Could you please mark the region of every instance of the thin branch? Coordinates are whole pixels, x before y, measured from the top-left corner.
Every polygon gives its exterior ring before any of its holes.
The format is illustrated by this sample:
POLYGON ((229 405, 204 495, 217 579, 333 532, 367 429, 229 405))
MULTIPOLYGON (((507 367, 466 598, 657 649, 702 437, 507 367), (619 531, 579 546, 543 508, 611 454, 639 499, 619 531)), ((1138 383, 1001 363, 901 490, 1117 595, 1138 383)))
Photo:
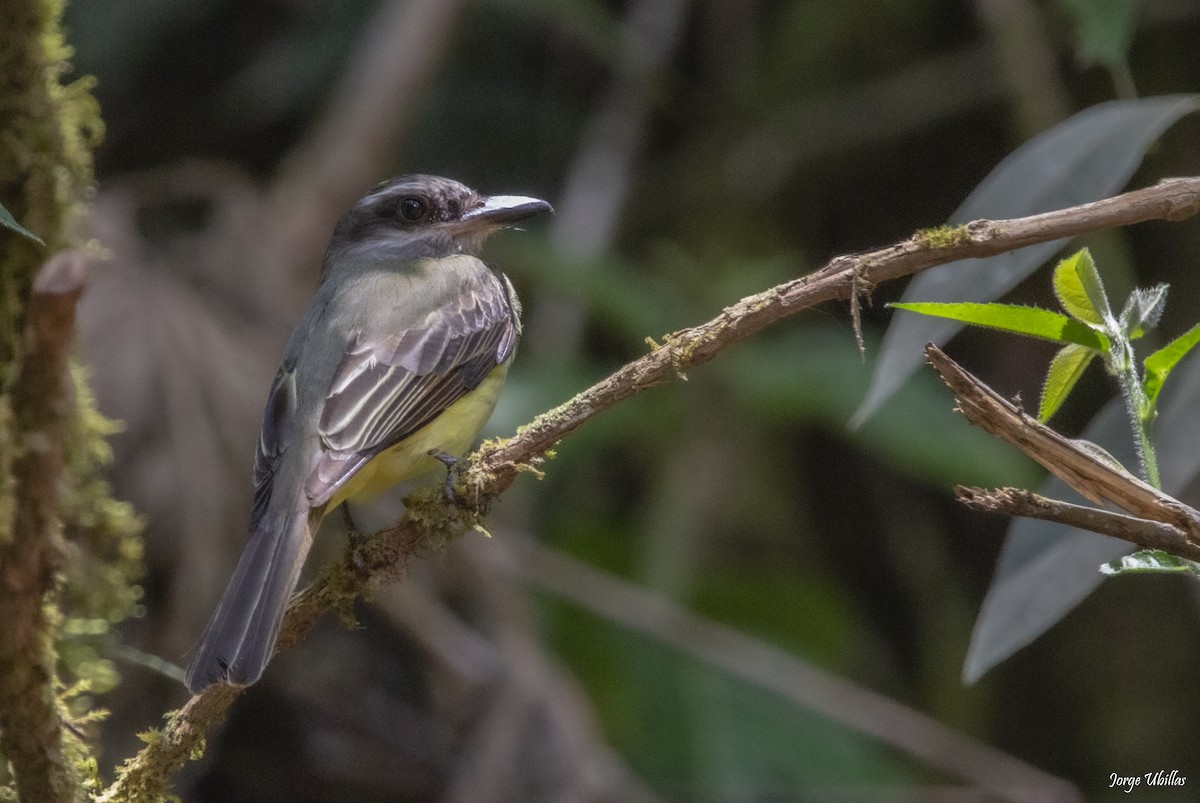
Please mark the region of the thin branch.
POLYGON ((609 574, 559 552, 529 542, 512 568, 535 584, 623 626, 650 636, 701 662, 717 668, 913 756, 928 766, 985 789, 998 800, 1080 800, 1079 792, 1070 783, 966 735, 958 733, 929 716, 870 689, 847 680, 772 645, 729 626, 699 616, 668 597, 609 574))
MULTIPOLYGON (((555 409, 540 416, 508 440, 486 444, 469 460, 465 478, 459 484, 461 497, 474 500, 480 510, 508 487, 520 471, 534 468, 559 441, 595 415, 640 392, 682 374, 683 370, 709 361, 729 345, 744 340, 774 322, 826 301, 850 298, 857 290, 958 260, 989 256, 1042 242, 1156 219, 1181 220, 1200 212, 1200 177, 1165 180, 1158 185, 1092 203, 1020 219, 976 222, 934 236, 923 232, 893 245, 873 251, 835 258, 820 270, 736 302, 707 323, 669 335, 665 343, 555 409)), ((358 592, 369 592, 376 584, 402 577, 408 556, 480 523, 479 513, 447 505, 436 492, 409 498, 409 511, 396 526, 383 530, 363 542, 293 599, 281 631, 279 650, 300 642, 318 616, 327 609, 346 610, 358 592)), ((151 800, 134 794, 135 790, 163 791, 144 782, 149 777, 165 780, 193 751, 203 734, 238 693, 218 684, 204 691, 173 716, 163 734, 124 766, 105 799, 151 800)))
POLYGON ((959 411, 973 424, 1018 448, 1085 497, 1098 504, 1112 504, 1140 518, 1165 523, 1176 529, 1190 541, 1200 545, 1200 512, 1159 491, 1126 471, 1092 445, 1068 439, 1035 420, 963 369, 935 346, 926 346, 926 356, 954 394, 959 411))
MULTIPOLYGON (((269 267, 255 269, 270 282, 285 272, 308 271, 314 276, 330 231, 340 214, 384 173, 395 160, 401 136, 418 112, 450 45, 466 0, 387 0, 379 5, 365 27, 365 34, 333 92, 326 111, 308 136, 286 156, 270 189, 257 261, 269 267)), ((276 304, 284 317, 295 313, 294 303, 276 304)))
POLYGON ((1031 0, 974 0, 972 5, 987 35, 993 71, 998 74, 994 80, 1003 85, 1021 131, 1030 136, 1050 128, 1070 115, 1073 107, 1058 60, 1058 46, 1050 34, 1049 17, 1040 6, 1031 0))
POLYGON ((639 0, 629 7, 621 28, 620 49, 612 82, 584 132, 580 149, 568 172, 551 230, 551 241, 559 251, 572 253, 583 259, 594 259, 604 252, 611 241, 634 175, 634 162, 641 148, 652 105, 655 82, 668 64, 680 40, 680 35, 692 5, 691 0, 639 0))
POLYGON ((63 422, 71 407, 67 369, 74 329, 76 304, 89 274, 88 258, 80 251, 63 251, 50 258, 36 274, 28 305, 22 356, 12 391, 13 430, 19 439, 12 474, 16 486, 11 539, 0 543, 0 694, 0 753, 11 763, 20 800, 73 801, 76 783, 63 751, 64 722, 56 705, 55 658, 51 645, 57 622, 45 604, 64 560, 64 546, 56 508, 63 460, 63 422))
POLYGON ((507 487, 521 465, 553 448, 555 443, 591 417, 641 391, 670 380, 689 367, 706 363, 729 345, 744 340, 778 320, 827 301, 850 298, 854 291, 963 259, 984 257, 1070 236, 1157 219, 1178 221, 1200 212, 1200 177, 1166 179, 1157 185, 1104 200, 1024 218, 997 221, 977 220, 952 231, 949 236, 935 238, 921 232, 906 240, 881 249, 835 258, 817 271, 739 301, 708 322, 670 335, 662 346, 632 362, 564 404, 536 418, 516 436, 496 448, 480 450, 480 464, 499 478, 494 487, 480 490, 495 494, 507 487))
MULTIPOLYGON (((559 254, 573 257, 572 264, 587 264, 609 248, 633 182, 635 161, 642 145, 654 105, 654 87, 669 64, 692 5, 691 0, 639 0, 628 7, 620 34, 620 48, 611 84, 585 128, 579 150, 568 171, 550 228, 550 242, 559 254)), ((530 345, 535 356, 548 356, 560 363, 573 357, 579 349, 586 316, 577 302, 552 295, 539 303, 529 324, 530 331, 554 332, 554 337, 530 345)))
POLYGON ((158 803, 165 799, 171 774, 196 754, 203 742, 207 728, 222 718, 226 711, 242 690, 234 686, 219 685, 208 688, 204 694, 194 696, 178 711, 173 714, 166 734, 156 734, 147 738, 148 745, 138 755, 138 759, 153 755, 154 761, 137 761, 135 771, 130 771, 132 760, 119 770, 117 781, 96 798, 96 803, 158 803))
POLYGON ((1038 518, 1118 538, 1140 547, 1160 550, 1194 561, 1200 561, 1200 544, 1190 540, 1184 531, 1173 525, 1110 511, 1054 500, 1024 489, 1004 488, 991 490, 957 485, 955 492, 959 501, 974 509, 1014 517, 1038 518))
POLYGON ((765 119, 748 129, 746 138, 730 148, 722 169, 727 184, 756 198, 769 198, 780 192, 782 185, 804 167, 822 159, 841 157, 906 136, 914 136, 955 116, 964 115, 1004 98, 1002 82, 989 49, 977 43, 963 48, 942 52, 863 84, 842 86, 812 95, 805 95, 801 101, 777 105, 765 119), (870 115, 847 115, 847 109, 871 109, 870 115))

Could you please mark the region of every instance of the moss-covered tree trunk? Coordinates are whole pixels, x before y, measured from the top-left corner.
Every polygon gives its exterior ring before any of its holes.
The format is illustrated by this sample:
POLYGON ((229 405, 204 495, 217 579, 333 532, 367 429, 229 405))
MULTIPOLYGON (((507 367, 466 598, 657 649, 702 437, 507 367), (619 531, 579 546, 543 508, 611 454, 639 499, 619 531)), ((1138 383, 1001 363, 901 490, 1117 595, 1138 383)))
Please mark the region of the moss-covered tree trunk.
POLYGON ((65 723, 57 680, 55 645, 62 619, 57 596, 65 558, 63 531, 63 466, 69 459, 64 445, 79 413, 66 361, 83 267, 78 256, 63 256, 63 250, 78 242, 77 223, 91 185, 91 144, 100 130, 97 110, 85 81, 63 86, 68 54, 59 26, 62 4, 51 0, 5 0, 0 5, 0 202, 21 225, 39 235, 44 246, 6 228, 0 230, 0 752, 8 765, 18 797, 23 801, 59 801, 81 799, 86 792, 78 768, 85 750, 65 723))

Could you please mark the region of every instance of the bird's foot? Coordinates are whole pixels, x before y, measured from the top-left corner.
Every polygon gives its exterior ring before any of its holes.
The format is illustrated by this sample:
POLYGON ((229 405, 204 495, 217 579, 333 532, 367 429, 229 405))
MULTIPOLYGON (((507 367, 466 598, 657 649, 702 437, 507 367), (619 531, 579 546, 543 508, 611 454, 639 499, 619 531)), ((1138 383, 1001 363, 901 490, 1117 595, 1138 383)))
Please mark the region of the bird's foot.
POLYGON ((446 468, 446 478, 444 484, 444 491, 446 499, 455 505, 464 506, 464 502, 454 488, 454 483, 458 469, 458 459, 444 451, 430 450, 429 455, 443 464, 446 468))
POLYGON ((355 567, 360 573, 366 571, 361 559, 360 554, 361 547, 366 543, 366 535, 359 529, 354 521, 347 500, 338 505, 347 534, 348 542, 355 567))
POLYGON ((491 499, 485 496, 481 498, 477 495, 474 499, 467 499, 455 489, 455 482, 465 471, 465 467, 459 459, 443 451, 432 450, 427 454, 447 466, 447 474, 444 485, 444 495, 447 500, 458 507, 479 515, 486 515, 490 509, 491 499))

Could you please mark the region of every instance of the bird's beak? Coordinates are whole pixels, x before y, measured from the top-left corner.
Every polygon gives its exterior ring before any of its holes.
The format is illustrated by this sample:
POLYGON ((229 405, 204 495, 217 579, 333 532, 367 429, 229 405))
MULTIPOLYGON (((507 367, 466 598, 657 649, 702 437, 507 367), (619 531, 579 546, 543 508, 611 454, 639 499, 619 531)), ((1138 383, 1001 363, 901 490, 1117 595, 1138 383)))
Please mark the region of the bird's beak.
POLYGON ((497 195, 484 198, 482 203, 462 214, 461 221, 471 226, 506 226, 526 219, 542 212, 553 212, 552 206, 546 201, 530 197, 497 195))

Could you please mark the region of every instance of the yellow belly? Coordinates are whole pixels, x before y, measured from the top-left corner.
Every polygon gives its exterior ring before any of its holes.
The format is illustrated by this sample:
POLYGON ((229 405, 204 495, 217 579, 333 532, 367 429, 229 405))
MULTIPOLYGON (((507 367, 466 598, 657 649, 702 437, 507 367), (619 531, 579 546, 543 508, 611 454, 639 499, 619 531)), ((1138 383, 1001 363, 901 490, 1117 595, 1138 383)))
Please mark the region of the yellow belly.
POLYGON ((442 452, 461 458, 470 447, 492 413, 506 377, 508 365, 504 363, 491 371, 478 386, 453 404, 429 423, 403 441, 378 455, 355 473, 329 501, 325 510, 331 510, 346 500, 362 502, 401 482, 438 469, 445 471, 442 463, 430 456, 430 452, 442 452))

